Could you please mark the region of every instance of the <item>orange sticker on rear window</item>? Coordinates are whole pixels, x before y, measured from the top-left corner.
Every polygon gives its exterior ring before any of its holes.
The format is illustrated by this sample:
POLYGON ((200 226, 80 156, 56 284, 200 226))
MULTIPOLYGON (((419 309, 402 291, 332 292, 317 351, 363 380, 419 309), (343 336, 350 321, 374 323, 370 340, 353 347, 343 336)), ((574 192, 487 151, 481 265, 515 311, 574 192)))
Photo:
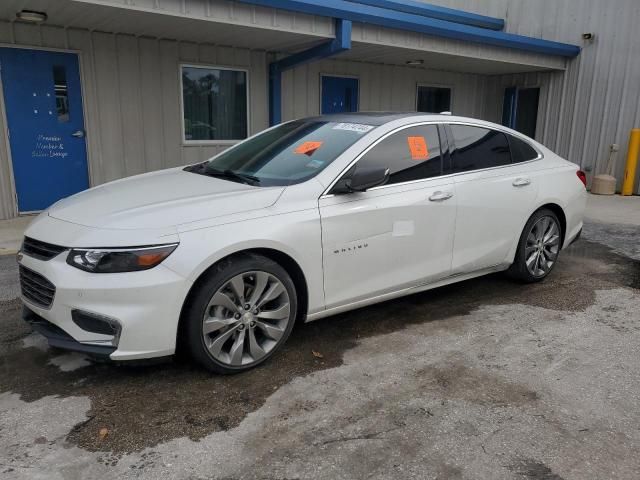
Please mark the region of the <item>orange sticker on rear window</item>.
POLYGON ((425 138, 421 136, 411 136, 407 138, 408 144, 412 160, 427 160, 429 156, 427 145, 425 138))
POLYGON ((298 146, 294 151, 297 154, 305 154, 310 156, 318 149, 322 146, 323 141, 307 141, 298 146))

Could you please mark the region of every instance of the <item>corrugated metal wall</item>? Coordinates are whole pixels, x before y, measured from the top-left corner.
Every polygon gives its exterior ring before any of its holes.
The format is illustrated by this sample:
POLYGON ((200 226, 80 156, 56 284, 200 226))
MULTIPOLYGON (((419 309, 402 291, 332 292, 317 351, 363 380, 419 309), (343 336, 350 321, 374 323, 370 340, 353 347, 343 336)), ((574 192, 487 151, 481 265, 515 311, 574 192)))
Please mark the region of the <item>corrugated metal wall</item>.
MULTIPOLYGON (((179 66, 182 62, 241 67, 249 70, 250 100, 250 128, 252 133, 263 129, 268 125, 266 52, 113 34, 15 23, 0 23, 0 43, 76 50, 80 53, 91 186, 135 174, 194 162, 210 157, 226 147, 225 145, 183 145, 181 128, 179 66)), ((6 142, 0 138, 0 219, 15 216, 15 204, 6 142)), ((6 132, 4 126, 0 124, 0 132, 6 132)))
MULTIPOLYGON (((248 69, 250 88, 250 122, 251 134, 268 127, 267 92, 267 52, 233 48, 53 27, 0 23, 0 43, 76 50, 80 53, 83 82, 91 186, 135 174, 204 160, 224 149, 228 145, 186 145, 182 143, 179 76, 179 63, 198 63, 223 66, 235 66, 248 69)), ((452 105, 457 114, 482 117, 487 77, 377 64, 326 60, 310 64, 285 73, 283 77, 283 91, 290 92, 283 98, 283 119, 319 114, 320 108, 320 74, 357 76, 360 80, 360 108, 364 110, 414 110, 417 83, 450 86, 453 90, 452 105)), ((10 166, 5 142, 0 140, 0 219, 15 216, 15 203, 12 192, 10 166)))
MULTIPOLYGON (((541 84, 540 140, 549 147, 570 160, 592 170, 591 174, 602 172, 606 165, 611 144, 618 144, 616 175, 620 182, 623 176, 629 132, 633 128, 640 128, 640 35, 637 30, 640 23, 640 0, 615 0, 611 1, 593 0, 487 0, 471 2, 464 0, 429 0, 430 3, 486 14, 506 19, 506 31, 581 45, 584 49, 578 58, 569 62, 566 73, 531 74, 519 76, 504 76, 495 80, 494 86, 541 84), (595 33, 595 39, 591 42, 582 41, 582 33, 595 33)), ((494 121, 500 118, 497 106, 501 105, 503 90, 495 89, 484 116, 494 121)))
POLYGON ((438 85, 452 88, 452 108, 457 114, 469 116, 482 117, 484 108, 484 90, 488 80, 487 76, 454 73, 399 66, 332 60, 326 60, 318 62, 310 63, 283 73, 283 91, 290 93, 283 95, 283 119, 286 120, 320 113, 320 75, 350 76, 359 78, 359 110, 379 111, 392 110, 411 111, 416 109, 416 84, 438 85))

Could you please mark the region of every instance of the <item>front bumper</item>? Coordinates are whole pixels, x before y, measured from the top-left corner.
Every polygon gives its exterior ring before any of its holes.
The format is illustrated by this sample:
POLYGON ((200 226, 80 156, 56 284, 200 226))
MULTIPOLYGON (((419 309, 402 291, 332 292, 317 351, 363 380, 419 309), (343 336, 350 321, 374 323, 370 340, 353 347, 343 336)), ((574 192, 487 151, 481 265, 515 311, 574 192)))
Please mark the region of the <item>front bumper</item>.
POLYGON ((37 331, 45 335, 53 346, 84 352, 114 360, 129 360, 151 358, 172 355, 175 351, 177 328, 183 302, 191 286, 191 282, 161 264, 150 270, 135 272, 107 274, 94 274, 77 269, 65 263, 68 250, 51 259, 43 261, 23 254, 19 261, 21 265, 43 276, 56 287, 52 304, 47 308, 38 305, 22 294, 22 300, 27 309, 25 320, 29 321, 37 331), (86 323, 74 321, 74 311, 109 320, 116 327, 111 334, 99 328, 89 328, 86 323))
POLYGON ((102 345, 84 344, 77 341, 62 329, 38 315, 24 304, 22 316, 25 321, 30 324, 33 330, 41 334, 47 339, 50 346, 63 349, 85 353, 95 357, 108 359, 112 353, 116 351, 117 346, 102 345))

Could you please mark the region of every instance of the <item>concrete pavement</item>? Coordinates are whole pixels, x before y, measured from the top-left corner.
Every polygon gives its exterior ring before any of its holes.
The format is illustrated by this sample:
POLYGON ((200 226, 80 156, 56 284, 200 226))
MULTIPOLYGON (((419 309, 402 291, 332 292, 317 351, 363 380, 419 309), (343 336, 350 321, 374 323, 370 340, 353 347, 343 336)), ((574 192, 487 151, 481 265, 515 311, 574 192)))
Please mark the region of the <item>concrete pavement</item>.
POLYGON ((25 230, 34 217, 35 216, 24 216, 13 219, 0 221, 0 255, 14 254, 19 250, 25 230))
POLYGON ((586 218, 592 222, 632 225, 640 226, 640 196, 600 195, 589 194, 586 214, 586 218))

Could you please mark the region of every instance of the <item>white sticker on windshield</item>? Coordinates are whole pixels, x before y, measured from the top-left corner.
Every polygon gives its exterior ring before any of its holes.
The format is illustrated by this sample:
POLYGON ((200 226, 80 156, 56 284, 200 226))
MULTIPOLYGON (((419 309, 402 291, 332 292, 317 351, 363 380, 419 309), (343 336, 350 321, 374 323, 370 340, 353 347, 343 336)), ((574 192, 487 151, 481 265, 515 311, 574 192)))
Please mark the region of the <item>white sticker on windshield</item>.
POLYGON ((375 127, 368 125, 363 124, 347 123, 338 123, 332 128, 335 129, 340 130, 353 131, 359 133, 365 133, 373 129, 375 127))

